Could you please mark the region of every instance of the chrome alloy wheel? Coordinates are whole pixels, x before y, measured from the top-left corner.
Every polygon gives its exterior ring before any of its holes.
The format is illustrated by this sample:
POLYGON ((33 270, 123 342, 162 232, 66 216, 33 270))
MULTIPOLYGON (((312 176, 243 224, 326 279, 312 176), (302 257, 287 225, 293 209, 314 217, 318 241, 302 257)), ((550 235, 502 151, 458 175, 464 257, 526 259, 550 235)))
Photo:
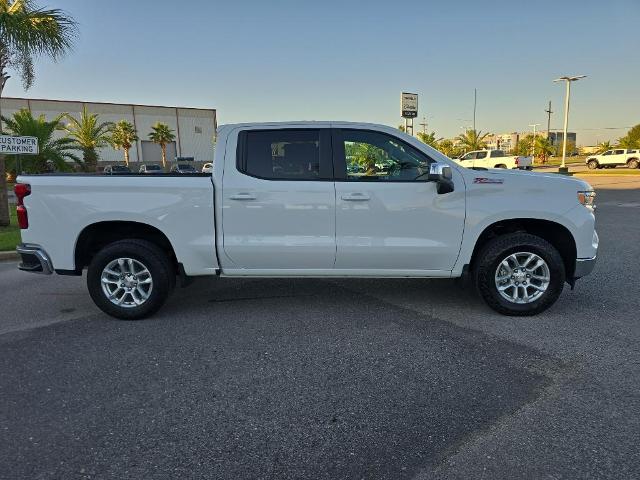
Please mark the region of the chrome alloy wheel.
POLYGON ((546 262, 539 256, 533 253, 527 252, 518 252, 509 255, 498 265, 495 275, 495 284, 498 291, 503 298, 512 303, 523 304, 531 303, 539 299, 548 288, 550 281, 550 271, 546 262))
POLYGON ((115 305, 127 308, 131 308, 139 306, 147 301, 153 289, 153 282, 151 274, 145 265, 139 261, 131 258, 119 258, 106 265, 102 272, 101 277, 102 290, 106 297, 115 305))

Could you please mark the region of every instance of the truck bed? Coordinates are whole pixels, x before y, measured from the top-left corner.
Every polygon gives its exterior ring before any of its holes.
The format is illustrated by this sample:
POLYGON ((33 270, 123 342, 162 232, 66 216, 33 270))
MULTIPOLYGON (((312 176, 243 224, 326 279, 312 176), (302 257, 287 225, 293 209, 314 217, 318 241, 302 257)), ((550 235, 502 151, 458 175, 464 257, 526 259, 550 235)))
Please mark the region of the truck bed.
POLYGON ((29 228, 21 230, 22 240, 25 244, 36 243, 42 245, 49 254, 55 270, 72 271, 76 269, 75 244, 71 239, 78 239, 87 227, 100 223, 108 226, 110 221, 121 225, 131 222, 147 225, 163 233, 173 246, 176 255, 188 275, 205 275, 215 273, 218 267, 215 248, 214 189, 210 174, 158 174, 150 175, 132 173, 119 175, 67 174, 21 175, 16 182, 31 184, 31 194, 24 199, 29 219, 29 228))

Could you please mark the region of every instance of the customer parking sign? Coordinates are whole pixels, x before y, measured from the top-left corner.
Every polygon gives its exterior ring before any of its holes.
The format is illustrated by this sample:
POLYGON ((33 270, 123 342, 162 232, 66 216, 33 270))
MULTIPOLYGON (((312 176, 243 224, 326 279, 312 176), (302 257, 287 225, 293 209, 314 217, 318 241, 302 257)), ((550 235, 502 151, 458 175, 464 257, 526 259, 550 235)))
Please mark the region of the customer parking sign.
POLYGON ((6 154, 37 155, 39 152, 38 141, 36 137, 26 136, 18 136, 0 135, 0 154, 6 154))

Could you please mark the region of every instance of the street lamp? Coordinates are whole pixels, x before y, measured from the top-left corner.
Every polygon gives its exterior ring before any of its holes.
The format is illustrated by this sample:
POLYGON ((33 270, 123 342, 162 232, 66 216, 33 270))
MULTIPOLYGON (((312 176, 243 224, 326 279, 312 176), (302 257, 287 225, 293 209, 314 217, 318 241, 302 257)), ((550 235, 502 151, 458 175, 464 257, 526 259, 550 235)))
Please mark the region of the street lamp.
POLYGON ((533 131, 532 150, 532 165, 535 164, 535 151, 536 131, 536 127, 540 125, 541 124, 529 124, 529 127, 533 127, 533 131))
POLYGON ((567 137, 568 123, 569 108, 570 96, 570 88, 571 82, 579 80, 586 77, 586 75, 570 76, 564 76, 554 80, 554 82, 559 82, 564 81, 566 84, 565 109, 564 121, 563 138, 563 149, 562 162, 561 166, 559 170, 560 173, 567 173, 568 171, 565 164, 566 158, 567 137))

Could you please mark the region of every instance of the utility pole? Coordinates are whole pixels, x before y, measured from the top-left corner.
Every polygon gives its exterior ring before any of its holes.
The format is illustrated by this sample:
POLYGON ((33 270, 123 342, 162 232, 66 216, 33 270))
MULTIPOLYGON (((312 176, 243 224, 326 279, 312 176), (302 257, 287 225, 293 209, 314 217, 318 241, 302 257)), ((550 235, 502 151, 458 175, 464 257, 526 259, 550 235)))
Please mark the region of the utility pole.
POLYGON ((535 162, 535 151, 536 131, 536 127, 540 125, 541 124, 529 124, 530 127, 533 127, 533 131, 532 148, 532 164, 536 163, 535 162))
POLYGON ((549 105, 547 110, 544 111, 548 114, 547 135, 547 140, 551 139, 550 138, 550 125, 551 115, 553 112, 551 109, 551 101, 549 101, 549 105))
POLYGON ((474 133, 476 130, 476 117, 477 97, 477 90, 478 89, 474 88, 474 99, 473 118, 473 127, 474 133))
POLYGON ((426 116, 423 116, 423 120, 422 123, 418 124, 422 127, 423 131, 423 135, 424 133, 426 136, 427 131, 427 127, 426 116))

